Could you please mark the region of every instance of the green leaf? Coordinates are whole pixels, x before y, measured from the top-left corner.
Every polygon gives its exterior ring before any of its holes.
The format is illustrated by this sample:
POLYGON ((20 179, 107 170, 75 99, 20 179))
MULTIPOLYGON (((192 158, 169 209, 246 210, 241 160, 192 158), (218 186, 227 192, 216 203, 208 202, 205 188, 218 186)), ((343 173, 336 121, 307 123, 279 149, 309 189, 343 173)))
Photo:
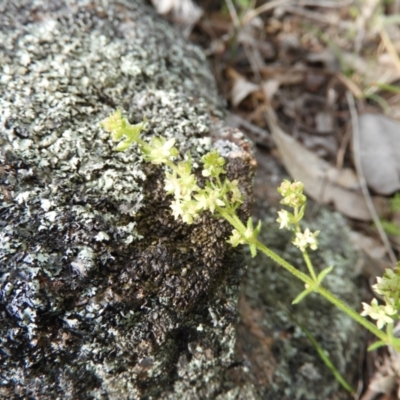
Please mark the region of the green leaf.
POLYGON ((116 151, 123 151, 127 149, 131 144, 137 141, 146 121, 144 118, 143 122, 134 125, 130 125, 128 121, 124 119, 125 125, 121 131, 118 136, 114 136, 113 139, 115 141, 119 140, 123 135, 124 139, 113 149, 116 151))
POLYGON ((130 142, 125 140, 123 141, 122 141, 112 150, 117 151, 126 151, 124 150, 128 149, 132 142, 130 142))
POLYGON ((333 266, 329 266, 331 267, 326 268, 323 270, 318 274, 317 279, 318 284, 320 284, 327 275, 332 271, 334 267, 333 266))
POLYGON ((304 216, 305 210, 306 205, 305 204, 301 206, 299 212, 298 217, 298 221, 302 220, 304 216))
POLYGON ((400 227, 395 223, 390 221, 384 220, 380 220, 381 224, 385 232, 390 235, 396 236, 400 236, 400 227))
POLYGON ((254 239, 256 239, 261 229, 261 220, 260 220, 257 225, 256 229, 254 231, 254 239))
POLYGON ((367 350, 370 351, 376 350, 377 349, 381 347, 386 345, 386 343, 382 341, 378 341, 369 346, 367 350))
POLYGON ((302 301, 305 297, 313 291, 313 288, 308 288, 300 293, 292 302, 292 304, 297 304, 302 301))
POLYGON ((250 244, 252 245, 249 245, 252 258, 254 258, 257 254, 257 249, 255 245, 254 244, 250 244))

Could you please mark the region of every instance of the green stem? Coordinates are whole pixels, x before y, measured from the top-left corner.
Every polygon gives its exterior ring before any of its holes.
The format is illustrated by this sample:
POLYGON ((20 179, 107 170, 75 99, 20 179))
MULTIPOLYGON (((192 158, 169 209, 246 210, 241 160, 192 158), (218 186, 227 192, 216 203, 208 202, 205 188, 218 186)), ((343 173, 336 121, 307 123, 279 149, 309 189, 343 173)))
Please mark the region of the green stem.
POLYGON ((171 161, 167 161, 163 163, 168 166, 173 171, 177 173, 178 173, 179 176, 181 176, 181 172, 180 174, 178 167, 171 161))
POLYGON ((315 273, 314 268, 312 264, 308 254, 306 250, 305 250, 302 252, 303 258, 306 264, 310 274, 315 282, 317 281, 317 278, 315 273))
POLYGON ((319 293, 329 301, 339 308, 356 321, 367 329, 377 337, 390 346, 390 338, 384 332, 380 330, 374 325, 336 297, 329 291, 323 287, 319 286, 317 289, 318 293, 319 293))
POLYGON ((348 391, 354 395, 355 391, 351 386, 340 373, 331 360, 329 356, 323 349, 306 327, 296 320, 289 310, 281 304, 280 305, 293 322, 302 330, 316 350, 323 361, 330 370, 335 377, 338 382, 348 391))
MULTIPOLYGON (((315 283, 317 279, 315 271, 308 254, 306 250, 305 250, 303 251, 302 252, 303 258, 305 262, 309 272, 315 283)), ((295 227, 295 232, 297 233, 301 233, 301 228, 299 222, 299 207, 295 207, 294 210, 295 222, 296 220, 295 227)))
MULTIPOLYGON (((377 337, 390 346, 391 340, 385 333, 378 329, 375 325, 371 323, 336 297, 326 289, 320 286, 316 286, 315 291, 321 294, 326 299, 344 312, 349 316, 367 329, 377 337)), ((254 243, 257 248, 281 266, 287 270, 312 288, 314 282, 310 277, 298 270, 260 242, 256 240, 254 243)))
POLYGON ((141 150, 143 153, 143 149, 149 150, 150 148, 151 150, 151 146, 147 143, 146 142, 139 138, 135 141, 141 146, 141 150))
POLYGON ((239 233, 243 234, 246 228, 245 227, 238 217, 237 217, 235 213, 232 214, 232 213, 225 209, 221 207, 217 206, 216 211, 234 227, 239 233))

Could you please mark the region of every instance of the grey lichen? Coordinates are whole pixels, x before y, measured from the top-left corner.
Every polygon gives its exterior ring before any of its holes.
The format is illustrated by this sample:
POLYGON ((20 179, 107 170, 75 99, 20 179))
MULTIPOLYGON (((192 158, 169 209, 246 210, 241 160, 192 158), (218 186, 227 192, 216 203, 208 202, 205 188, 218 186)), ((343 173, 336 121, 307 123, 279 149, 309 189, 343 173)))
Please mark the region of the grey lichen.
POLYGON ((199 49, 186 43, 168 24, 159 19, 142 1, 18 0, 1 4, 0 21, 0 216, 0 398, 75 399, 197 399, 212 398, 226 390, 222 378, 233 360, 235 308, 242 264, 240 256, 231 250, 225 241, 230 228, 207 215, 191 227, 173 220, 163 188, 163 171, 153 166, 145 166, 135 149, 116 154, 108 136, 98 123, 117 108, 123 109, 133 123, 148 118, 145 141, 153 135, 173 136, 182 152, 190 150, 195 161, 209 149, 212 136, 232 137, 236 144, 234 154, 227 151, 229 175, 240 180, 244 192, 249 194, 253 167, 248 145, 237 133, 221 128, 219 120, 222 108, 204 56, 199 49))

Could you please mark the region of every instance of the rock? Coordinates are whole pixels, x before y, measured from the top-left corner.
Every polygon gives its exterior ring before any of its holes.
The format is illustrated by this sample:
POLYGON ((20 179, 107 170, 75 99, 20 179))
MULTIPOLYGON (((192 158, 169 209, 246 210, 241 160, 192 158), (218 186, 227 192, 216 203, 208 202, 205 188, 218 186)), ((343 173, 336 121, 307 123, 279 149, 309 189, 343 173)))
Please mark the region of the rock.
POLYGON ((140 0, 68 0, 17 0, 1 4, 0 21, 0 191, 1 197, 0 268, 0 397, 10 399, 213 399, 233 389, 225 375, 234 362, 235 325, 237 317, 237 294, 243 263, 239 252, 232 250, 226 242, 230 227, 207 214, 190 227, 173 219, 163 187, 163 172, 159 167, 144 164, 134 148, 122 153, 113 152, 113 144, 98 123, 116 109, 121 108, 132 123, 140 122, 145 114, 148 123, 144 138, 159 135, 176 138, 178 147, 184 152, 190 150, 195 161, 209 149, 212 140, 228 159, 228 177, 240 179, 242 189, 249 197, 251 178, 254 167, 248 144, 239 133, 224 127, 220 121, 223 108, 202 52, 182 39, 180 35, 140 0))

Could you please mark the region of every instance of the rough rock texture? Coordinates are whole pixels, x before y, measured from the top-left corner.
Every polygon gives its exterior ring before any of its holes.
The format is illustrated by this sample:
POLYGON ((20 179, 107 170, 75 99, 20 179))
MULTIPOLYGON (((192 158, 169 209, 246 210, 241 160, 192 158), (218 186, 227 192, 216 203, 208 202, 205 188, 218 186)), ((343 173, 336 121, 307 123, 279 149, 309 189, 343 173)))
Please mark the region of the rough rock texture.
POLYGON ((190 227, 172 218, 163 188, 163 171, 155 166, 145 165, 134 149, 115 154, 109 137, 99 126, 99 122, 117 108, 122 108, 132 123, 140 122, 144 114, 149 122, 144 138, 154 135, 174 136, 183 152, 190 149, 195 161, 208 150, 212 138, 228 161, 228 176, 241 179, 243 191, 249 195, 253 165, 248 146, 239 133, 225 128, 218 122, 221 106, 203 55, 198 49, 188 44, 167 24, 156 17, 151 9, 138 0, 67 0, 13 0, 0 3, 0 291, 0 398, 14 399, 214 399, 231 389, 223 378, 234 360, 237 289, 243 260, 226 243, 228 226, 207 215, 190 227))

